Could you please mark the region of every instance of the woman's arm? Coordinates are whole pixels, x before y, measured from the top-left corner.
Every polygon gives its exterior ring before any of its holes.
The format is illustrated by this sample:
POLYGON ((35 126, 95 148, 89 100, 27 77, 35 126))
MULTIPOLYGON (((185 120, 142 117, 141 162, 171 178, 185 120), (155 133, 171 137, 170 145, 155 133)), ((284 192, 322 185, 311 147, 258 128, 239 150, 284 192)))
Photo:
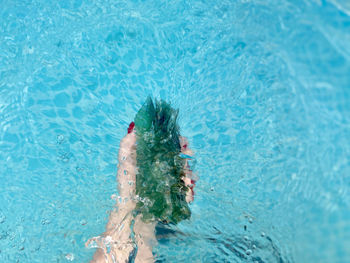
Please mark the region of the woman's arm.
POLYGON ((129 256, 135 248, 131 239, 131 224, 133 219, 132 212, 135 207, 134 195, 135 191, 136 161, 136 138, 134 130, 129 132, 121 141, 118 157, 118 169, 117 176, 119 197, 116 205, 117 211, 112 211, 109 217, 109 220, 106 226, 106 230, 101 237, 96 237, 89 240, 86 244, 88 247, 93 241, 98 248, 91 262, 123 262, 128 262, 129 256))
MULTIPOLYGON (((124 219, 129 218, 129 216, 135 207, 135 202, 134 198, 135 192, 136 168, 136 137, 134 132, 131 132, 124 137, 121 141, 118 156, 118 169, 117 173, 118 191, 119 194, 117 202, 117 211, 112 211, 108 222, 106 228, 106 234, 112 234, 117 231, 124 219)), ((129 222, 130 220, 126 221, 129 222)))

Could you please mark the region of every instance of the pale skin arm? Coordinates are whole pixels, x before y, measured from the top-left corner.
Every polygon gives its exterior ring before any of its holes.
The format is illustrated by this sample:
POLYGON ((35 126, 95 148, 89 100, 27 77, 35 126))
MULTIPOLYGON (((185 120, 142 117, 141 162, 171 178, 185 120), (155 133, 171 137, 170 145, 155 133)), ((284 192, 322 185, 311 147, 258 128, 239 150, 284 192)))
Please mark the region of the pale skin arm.
POLYGON ((136 205, 133 199, 135 192, 136 160, 136 150, 135 145, 136 139, 135 132, 131 132, 124 137, 121 141, 118 157, 118 169, 117 176, 118 184, 119 200, 117 203, 117 211, 112 211, 110 215, 109 220, 106 226, 106 230, 102 235, 103 239, 99 237, 91 239, 86 243, 87 247, 90 243, 95 241, 100 248, 97 249, 91 262, 98 263, 114 262, 123 263, 128 262, 129 255, 134 250, 133 243, 130 237, 131 233, 131 224, 133 219, 132 212, 135 208, 136 205), (106 240, 109 245, 109 252, 106 246, 106 240))
MULTIPOLYGON (((136 136, 134 130, 123 138, 120 144, 120 148, 118 156, 118 162, 119 162, 117 175, 119 195, 122 202, 117 202, 117 211, 112 211, 110 215, 109 220, 106 226, 106 231, 102 235, 103 238, 92 238, 86 244, 87 247, 91 242, 95 241, 100 248, 97 249, 91 262, 93 263, 118 262, 124 263, 128 261, 130 253, 134 250, 131 238, 131 226, 133 218, 134 220, 134 228, 135 240, 137 244, 137 254, 135 258, 135 263, 150 263, 155 261, 152 252, 152 247, 156 244, 155 231, 156 222, 145 223, 141 219, 140 215, 134 219, 132 213, 135 208, 136 204, 134 200, 135 193, 136 169, 136 136), (103 241, 108 240, 110 245, 109 251, 103 241)), ((180 137, 181 152, 192 157, 193 153, 188 147, 188 140, 184 137, 180 137)), ((187 161, 186 159, 184 183, 188 186, 192 185, 191 178, 192 172, 187 167, 187 161)), ((186 196, 187 202, 193 202, 193 193, 190 189, 186 196)))

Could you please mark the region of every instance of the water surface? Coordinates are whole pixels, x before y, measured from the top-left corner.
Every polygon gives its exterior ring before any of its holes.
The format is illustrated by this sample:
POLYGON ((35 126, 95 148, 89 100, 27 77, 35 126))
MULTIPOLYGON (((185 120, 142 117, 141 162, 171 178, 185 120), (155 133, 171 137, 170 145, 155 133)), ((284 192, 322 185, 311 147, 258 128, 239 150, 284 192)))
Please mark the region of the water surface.
POLYGON ((120 139, 125 135, 127 126, 148 95, 168 100, 180 110, 180 123, 182 134, 188 137, 197 157, 196 171, 200 177, 196 187, 196 199, 192 206, 192 219, 178 225, 175 229, 158 229, 159 244, 154 249, 159 262, 350 262, 350 17, 350 5, 341 0, 239 1, 87 1, 79 0, 65 1, 1 1, 0 23, 0 262, 88 262, 94 251, 83 247, 86 240, 103 232, 108 215, 115 202, 117 153, 120 139))

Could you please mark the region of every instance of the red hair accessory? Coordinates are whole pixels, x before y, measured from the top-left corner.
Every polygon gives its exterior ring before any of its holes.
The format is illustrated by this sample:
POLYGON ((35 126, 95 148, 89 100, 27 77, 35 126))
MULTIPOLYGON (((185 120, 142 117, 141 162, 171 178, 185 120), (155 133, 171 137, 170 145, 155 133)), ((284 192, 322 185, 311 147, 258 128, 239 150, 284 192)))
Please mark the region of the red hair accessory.
POLYGON ((132 121, 129 125, 128 130, 128 134, 132 132, 135 126, 135 123, 133 122, 132 121))

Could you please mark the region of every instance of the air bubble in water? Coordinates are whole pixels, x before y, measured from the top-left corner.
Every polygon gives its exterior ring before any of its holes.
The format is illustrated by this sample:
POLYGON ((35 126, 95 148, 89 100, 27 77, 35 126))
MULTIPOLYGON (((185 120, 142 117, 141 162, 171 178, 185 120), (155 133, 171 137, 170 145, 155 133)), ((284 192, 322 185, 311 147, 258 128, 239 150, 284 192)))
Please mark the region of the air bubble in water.
POLYGON ((60 144, 64 141, 64 135, 58 135, 57 138, 57 143, 60 144))
POLYGON ((43 225, 47 225, 51 223, 50 220, 44 218, 44 219, 41 220, 41 224, 43 225))
POLYGON ((248 249, 244 252, 248 255, 251 255, 252 254, 252 250, 248 249))
POLYGON ((1 223, 5 222, 6 216, 4 214, 0 213, 0 223, 1 223))
POLYGON ((261 237, 265 237, 266 234, 263 232, 261 232, 261 237))
POLYGON ((84 168, 82 167, 77 166, 76 169, 77 173, 78 172, 84 171, 84 168))
POLYGON ((74 260, 74 254, 70 253, 68 253, 65 257, 67 260, 72 261, 74 260))
POLYGON ((80 221, 81 226, 82 225, 86 225, 87 223, 87 221, 83 219, 83 220, 80 221))
POLYGON ((2 239, 6 239, 8 235, 7 232, 3 231, 1 231, 0 234, 0 241, 2 239))
POLYGON ((127 175, 128 174, 127 170, 124 170, 124 175, 127 175))
POLYGON ((39 243, 35 244, 34 249, 31 251, 39 251, 41 247, 41 245, 42 244, 39 243))

